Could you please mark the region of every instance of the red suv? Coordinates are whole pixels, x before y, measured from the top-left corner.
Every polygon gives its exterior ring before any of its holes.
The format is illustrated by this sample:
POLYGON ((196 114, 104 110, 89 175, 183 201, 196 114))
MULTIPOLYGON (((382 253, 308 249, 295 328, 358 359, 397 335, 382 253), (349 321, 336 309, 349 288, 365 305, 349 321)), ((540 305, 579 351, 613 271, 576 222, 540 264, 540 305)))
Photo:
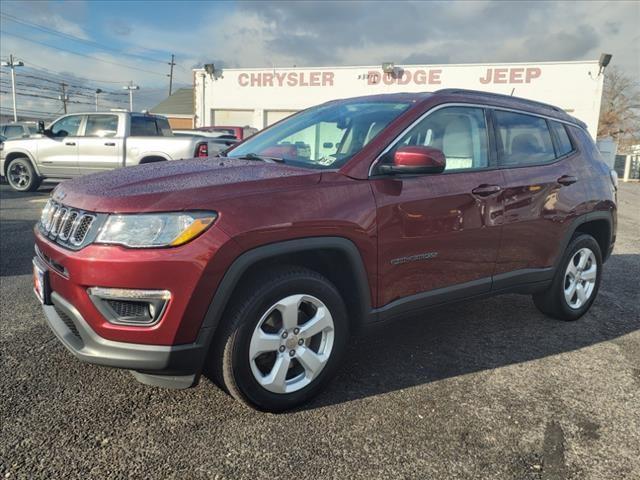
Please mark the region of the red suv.
POLYGON ((62 343, 82 361, 128 369, 143 383, 181 388, 195 386, 204 369, 236 399, 263 410, 278 411, 296 406, 316 394, 335 372, 352 333, 364 326, 400 317, 443 303, 509 292, 531 294, 541 312, 562 320, 576 320, 589 309, 597 294, 604 263, 614 247, 616 227, 616 183, 582 123, 556 107, 507 96, 451 89, 431 93, 370 96, 330 102, 298 113, 232 148, 224 157, 163 162, 95 174, 62 183, 54 191, 35 230, 34 284, 49 324, 62 343))

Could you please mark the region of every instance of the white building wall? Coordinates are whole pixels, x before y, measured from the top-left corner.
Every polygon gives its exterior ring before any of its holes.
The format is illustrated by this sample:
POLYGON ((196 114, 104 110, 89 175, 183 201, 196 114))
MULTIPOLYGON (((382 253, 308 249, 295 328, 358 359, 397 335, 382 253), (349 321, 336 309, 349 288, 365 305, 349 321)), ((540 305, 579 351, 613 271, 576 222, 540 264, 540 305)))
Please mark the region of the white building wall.
POLYGON ((203 69, 194 69, 196 126, 211 126, 212 110, 253 110, 251 127, 264 128, 268 118, 275 118, 278 114, 268 115, 269 110, 296 111, 331 100, 370 94, 433 91, 444 88, 464 88, 518 96, 556 105, 586 123, 592 136, 596 136, 604 76, 598 74, 598 61, 576 62, 551 62, 535 63, 396 66, 396 76, 382 73, 381 66, 304 68, 247 69, 224 69, 213 76, 206 74, 203 69))

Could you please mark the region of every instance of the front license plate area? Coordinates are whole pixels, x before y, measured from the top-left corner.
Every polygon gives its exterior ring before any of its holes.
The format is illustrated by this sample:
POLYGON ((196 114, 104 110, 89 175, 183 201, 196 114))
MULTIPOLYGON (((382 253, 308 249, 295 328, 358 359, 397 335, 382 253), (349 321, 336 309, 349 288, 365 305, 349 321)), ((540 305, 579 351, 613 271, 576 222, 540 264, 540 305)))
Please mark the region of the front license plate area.
POLYGON ((34 292, 39 301, 43 304, 50 304, 50 289, 47 269, 43 266, 34 258, 33 265, 33 276, 34 292))

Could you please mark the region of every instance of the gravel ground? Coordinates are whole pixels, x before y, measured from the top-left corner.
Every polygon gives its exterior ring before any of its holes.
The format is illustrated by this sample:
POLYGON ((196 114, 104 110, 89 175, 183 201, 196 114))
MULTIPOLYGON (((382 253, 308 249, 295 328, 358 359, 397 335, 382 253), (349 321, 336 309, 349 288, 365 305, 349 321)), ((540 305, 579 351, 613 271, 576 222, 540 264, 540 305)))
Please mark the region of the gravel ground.
POLYGON ((537 312, 529 296, 510 295, 442 308, 353 340, 341 373, 316 401, 300 411, 277 415, 260 413, 241 407, 205 378, 195 390, 171 391, 139 385, 128 372, 81 364, 60 345, 46 326, 31 287, 32 227, 49 192, 45 188, 34 194, 16 194, 0 186, 0 307, 1 311, 0 474, 7 478, 272 478, 561 479, 640 479, 640 185, 621 185, 618 241, 614 255, 606 265, 601 291, 591 311, 577 323, 561 323, 537 312))

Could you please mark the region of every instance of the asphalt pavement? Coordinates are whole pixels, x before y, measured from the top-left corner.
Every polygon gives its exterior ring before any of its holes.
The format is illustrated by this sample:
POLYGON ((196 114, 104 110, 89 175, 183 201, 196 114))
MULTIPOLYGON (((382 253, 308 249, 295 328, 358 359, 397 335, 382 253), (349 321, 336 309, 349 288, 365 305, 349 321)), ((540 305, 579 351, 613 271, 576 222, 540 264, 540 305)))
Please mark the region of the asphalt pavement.
POLYGON ((0 474, 6 478, 71 478, 370 479, 640 479, 640 184, 622 184, 620 193, 618 241, 613 256, 606 265, 600 293, 590 312, 577 322, 563 324, 539 313, 528 296, 510 295, 445 307, 353 339, 340 374, 314 402, 295 412, 275 415, 256 412, 241 406, 205 378, 197 388, 184 391, 163 390, 138 384, 128 372, 80 363, 60 345, 44 322, 42 311, 31 289, 32 228, 50 191, 44 188, 33 194, 17 194, 0 185, 0 474))

